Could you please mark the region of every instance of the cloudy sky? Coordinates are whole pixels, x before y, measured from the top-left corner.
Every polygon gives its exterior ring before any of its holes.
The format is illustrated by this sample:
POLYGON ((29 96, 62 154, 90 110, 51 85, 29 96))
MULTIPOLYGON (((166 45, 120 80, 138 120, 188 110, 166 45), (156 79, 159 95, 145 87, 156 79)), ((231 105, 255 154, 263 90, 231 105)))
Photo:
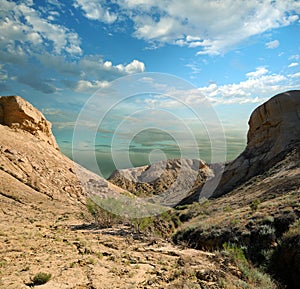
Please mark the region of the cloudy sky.
MULTIPOLYGON (((190 83, 185 91, 176 86, 176 98, 160 97, 160 93, 167 93, 171 90, 158 91, 125 101, 119 109, 110 110, 109 124, 97 131, 105 131, 106 135, 98 135, 96 143, 83 139, 79 145, 85 146, 87 150, 94 146, 99 147, 98 154, 107 157, 104 147, 109 150, 114 130, 128 114, 123 112, 129 107, 130 112, 156 108, 166 109, 179 117, 176 122, 163 114, 155 115, 156 123, 148 132, 137 132, 133 135, 123 133, 119 143, 130 143, 130 153, 140 157, 132 162, 136 165, 149 161, 149 153, 154 146, 158 153, 151 156, 157 161, 163 152, 170 156, 179 156, 175 148, 179 144, 174 139, 174 133, 182 122, 189 123, 196 139, 201 139, 201 134, 196 136, 197 128, 192 122, 193 116, 179 106, 191 107, 200 106, 204 97, 210 104, 224 128, 227 142, 228 158, 236 156, 244 148, 248 117, 254 108, 275 94, 287 90, 300 88, 300 0, 221 0, 191 0, 187 1, 173 0, 71 0, 67 1, 51 0, 0 0, 0 87, 1 95, 20 95, 42 110, 48 119, 52 121, 54 132, 63 151, 70 155, 73 131, 78 114, 91 96, 100 91, 97 95, 98 105, 107 107, 113 101, 104 91, 117 79, 143 73, 158 73, 151 79, 148 74, 142 79, 159 80, 157 75, 166 73, 190 83)), ((144 126, 150 128, 150 119, 143 114, 135 117, 136 121, 147 121, 144 126)))

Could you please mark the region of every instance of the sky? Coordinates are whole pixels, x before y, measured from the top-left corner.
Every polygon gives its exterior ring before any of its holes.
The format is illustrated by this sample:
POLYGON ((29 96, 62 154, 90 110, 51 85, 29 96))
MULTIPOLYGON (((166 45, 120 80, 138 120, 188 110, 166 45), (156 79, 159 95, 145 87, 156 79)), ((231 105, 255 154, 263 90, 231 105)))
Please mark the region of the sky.
POLYGON ((53 124, 53 130, 62 152, 98 173, 96 165, 100 166, 100 174, 107 177, 113 169, 141 165, 168 158, 177 157, 201 158, 209 162, 229 160, 237 156, 245 147, 249 116, 256 107, 276 94, 288 90, 300 88, 300 1, 284 0, 210 0, 151 0, 71 0, 67 1, 49 0, 28 0, 18 1, 0 0, 0 95, 20 95, 42 111, 53 124))

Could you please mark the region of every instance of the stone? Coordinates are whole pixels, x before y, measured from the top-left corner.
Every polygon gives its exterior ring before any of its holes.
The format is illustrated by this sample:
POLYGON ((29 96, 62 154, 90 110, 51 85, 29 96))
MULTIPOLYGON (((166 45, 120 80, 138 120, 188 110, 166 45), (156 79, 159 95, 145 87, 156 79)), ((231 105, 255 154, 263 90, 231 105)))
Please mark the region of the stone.
POLYGON ((58 150, 59 148, 54 137, 52 133, 51 127, 51 123, 47 121, 43 114, 29 103, 19 96, 0 96, 0 124, 5 125, 11 128, 28 132, 36 137, 40 140, 47 142, 58 150))
MULTIPOLYGON (((112 183, 138 196, 145 197, 149 197, 153 196, 162 199, 159 201, 168 206, 176 206, 193 193, 195 189, 201 187, 206 181, 208 179, 213 177, 213 172, 207 164, 203 160, 180 159, 169 159, 169 160, 157 162, 150 165, 126 169, 117 170, 112 173, 108 180, 112 183)), ((193 196, 192 201, 196 201, 193 196)))
POLYGON ((251 115, 249 122, 249 129, 247 137, 247 145, 244 151, 234 160, 227 164, 218 186, 214 192, 213 197, 217 197, 226 193, 255 176, 266 171, 278 162, 282 160, 286 154, 294 148, 299 147, 300 141, 300 90, 292 90, 277 95, 255 109, 251 115))

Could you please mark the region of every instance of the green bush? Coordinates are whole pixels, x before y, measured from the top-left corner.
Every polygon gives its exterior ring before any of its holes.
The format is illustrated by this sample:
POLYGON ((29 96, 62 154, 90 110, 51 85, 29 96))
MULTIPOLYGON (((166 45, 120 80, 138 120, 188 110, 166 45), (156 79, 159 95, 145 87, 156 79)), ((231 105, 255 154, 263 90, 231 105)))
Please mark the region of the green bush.
POLYGON ((88 198, 86 202, 86 207, 89 212, 94 219, 96 224, 104 228, 106 228, 110 227, 114 224, 120 222, 120 217, 102 208, 101 204, 102 203, 98 204, 101 200, 100 198, 96 200, 94 196, 93 198, 88 198))
POLYGON ((259 199, 255 199, 250 205, 250 207, 252 211, 253 212, 257 211, 261 202, 259 199))
POLYGON ((243 249, 237 246, 236 244, 224 243, 223 246, 224 251, 232 258, 236 261, 241 262, 246 262, 246 258, 243 249))
POLYGON ((32 281, 33 285, 42 285, 46 283, 50 280, 51 276, 50 272, 49 274, 47 273, 40 272, 38 273, 33 277, 32 281))

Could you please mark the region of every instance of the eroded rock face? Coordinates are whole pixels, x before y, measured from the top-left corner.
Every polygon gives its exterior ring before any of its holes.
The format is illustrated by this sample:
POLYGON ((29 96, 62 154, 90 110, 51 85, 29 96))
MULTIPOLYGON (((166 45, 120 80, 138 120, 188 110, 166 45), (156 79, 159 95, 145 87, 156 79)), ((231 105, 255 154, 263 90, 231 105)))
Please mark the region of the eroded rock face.
POLYGON ((10 96, 8 97, 0 97, 0 170, 3 174, 0 177, 0 188, 8 182, 8 178, 13 178, 16 183, 21 183, 52 200, 58 200, 66 204, 71 203, 76 205, 85 203, 87 195, 97 194, 102 197, 109 196, 117 196, 124 191, 111 184, 106 180, 75 163, 60 152, 51 131, 51 125, 45 118, 43 114, 22 98, 17 96, 10 96))
POLYGON ((247 147, 238 158, 226 165, 222 178, 219 185, 215 191, 214 196, 219 196, 228 192, 237 186, 250 179, 250 178, 263 172, 270 168, 283 158, 291 149, 300 144, 300 90, 296 90, 278 94, 265 103, 255 109, 250 118, 249 123, 249 128, 247 140, 247 147))
POLYGON ((0 96, 0 124, 8 126, 11 128, 22 130, 28 132, 33 135, 39 139, 44 141, 56 148, 58 151, 59 148, 53 135, 51 129, 51 123, 47 121, 43 114, 22 98, 18 96, 0 96))
POLYGON ((112 174, 108 180, 114 184, 124 189, 129 191, 138 196, 154 196, 161 197, 164 205, 173 206, 179 203, 198 188, 203 186, 207 179, 213 177, 213 171, 201 160, 177 159, 169 159, 171 160, 162 161, 145 166, 134 168, 118 170, 112 173, 112 174))

